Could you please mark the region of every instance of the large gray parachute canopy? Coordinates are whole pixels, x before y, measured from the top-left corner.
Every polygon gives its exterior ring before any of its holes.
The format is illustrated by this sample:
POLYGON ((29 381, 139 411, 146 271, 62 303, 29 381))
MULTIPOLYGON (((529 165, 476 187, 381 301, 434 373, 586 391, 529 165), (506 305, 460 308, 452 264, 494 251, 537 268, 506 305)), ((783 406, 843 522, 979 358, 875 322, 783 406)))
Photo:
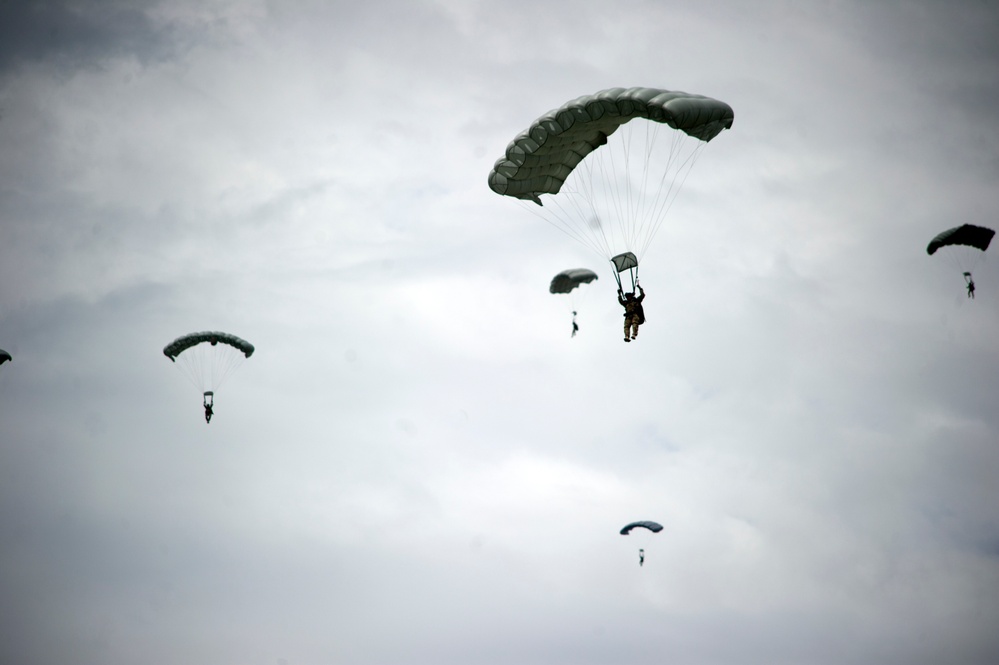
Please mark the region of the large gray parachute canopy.
POLYGON ((173 361, 184 351, 199 344, 208 343, 214 346, 220 343, 230 346, 243 353, 246 358, 250 357, 255 350, 253 345, 237 336, 222 332, 214 331, 207 331, 189 334, 178 338, 169 344, 163 349, 163 353, 173 361))
POLYGON ((0 350, 0 365, 8 361, 12 361, 12 356, 7 352, 1 349, 0 350))
POLYGON ((629 524, 622 528, 620 532, 621 535, 629 535, 630 531, 636 528, 645 528, 655 533, 657 533, 663 529, 663 526, 653 521, 638 521, 629 524))
POLYGON ((562 271, 553 278, 550 285, 550 293, 555 294, 566 294, 570 292, 581 284, 587 284, 599 278, 595 272, 590 270, 581 268, 562 271))
POLYGON ((664 124, 706 143, 733 125, 734 112, 728 104, 704 96, 652 88, 636 87, 610 89, 575 99, 537 119, 508 145, 505 156, 497 161, 489 175, 489 187, 498 194, 529 200, 541 205, 540 194, 557 194, 573 169, 589 154, 607 142, 607 138, 622 125, 638 117, 664 124))
POLYGON ((936 236, 927 247, 927 254, 932 255, 939 249, 946 246, 957 245, 969 246, 983 251, 987 249, 995 233, 993 229, 968 224, 945 231, 936 236))

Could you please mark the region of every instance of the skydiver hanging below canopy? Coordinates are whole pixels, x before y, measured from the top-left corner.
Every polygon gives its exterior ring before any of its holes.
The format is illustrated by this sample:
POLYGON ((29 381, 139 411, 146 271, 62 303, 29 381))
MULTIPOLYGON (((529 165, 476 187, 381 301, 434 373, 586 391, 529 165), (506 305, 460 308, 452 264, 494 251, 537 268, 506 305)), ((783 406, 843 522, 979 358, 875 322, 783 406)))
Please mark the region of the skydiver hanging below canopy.
POLYGON ((966 285, 968 296, 969 298, 974 299, 975 297, 975 284, 973 280, 971 272, 964 272, 964 276, 966 281, 966 285))
POLYGON ((637 338, 638 329, 640 325, 645 323, 645 317, 642 302, 646 296, 644 290, 639 284, 635 284, 640 294, 637 298, 633 292, 624 293, 619 287, 618 296, 618 301, 625 308, 624 319, 624 341, 629 342, 637 338))
POLYGON ((644 549, 639 549, 639 558, 640 566, 644 566, 644 557, 645 559, 644 549))
POLYGON ((589 269, 581 268, 565 270, 559 273, 552 279, 549 289, 550 293, 568 295, 572 303, 572 330, 571 337, 575 337, 580 328, 576 320, 577 312, 576 306, 577 289, 582 285, 588 284, 598 279, 597 274, 589 269))
POLYGON ((211 419, 213 415, 213 391, 206 391, 204 394, 204 402, 206 424, 210 424, 211 419))
POLYGON ((975 284, 972 276, 972 272, 976 265, 984 259, 985 254, 995 234, 994 230, 989 228, 970 224, 966 224, 946 230, 939 234, 931 240, 927 247, 927 254, 933 255, 940 251, 953 266, 961 270, 965 279, 968 298, 975 299, 975 284))

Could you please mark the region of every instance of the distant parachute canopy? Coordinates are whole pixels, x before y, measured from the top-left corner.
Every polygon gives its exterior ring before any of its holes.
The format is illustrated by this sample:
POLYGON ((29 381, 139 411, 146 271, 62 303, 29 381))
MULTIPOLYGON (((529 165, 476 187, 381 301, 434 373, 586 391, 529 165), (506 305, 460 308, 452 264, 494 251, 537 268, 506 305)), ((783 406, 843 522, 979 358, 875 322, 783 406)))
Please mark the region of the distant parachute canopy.
POLYGON ((653 521, 637 521, 629 524, 622 528, 620 532, 621 535, 628 535, 634 528, 644 528, 656 533, 660 532, 663 528, 663 526, 653 521))
POLYGON ((173 361, 184 351, 197 345, 206 342, 213 346, 221 343, 232 347, 243 353, 245 358, 251 357, 255 349, 251 343, 228 333, 207 331, 189 334, 178 338, 169 344, 163 349, 163 353, 173 361))
POLYGON ((254 353, 254 345, 232 334, 216 331, 205 331, 193 333, 178 338, 163 348, 163 353, 180 367, 182 371, 199 390, 206 395, 213 393, 242 362, 254 353))
POLYGON ((555 294, 567 294, 582 284, 587 284, 599 278, 598 275, 593 271, 586 269, 571 269, 560 272, 552 280, 550 286, 550 293, 555 294))
POLYGON ((12 356, 7 352, 1 349, 0 350, 0 366, 5 362, 12 361, 12 356))
POLYGON ((994 230, 984 227, 967 224, 945 231, 934 238, 927 247, 927 254, 932 255, 939 249, 943 247, 958 245, 972 247, 985 252, 995 234, 994 230))

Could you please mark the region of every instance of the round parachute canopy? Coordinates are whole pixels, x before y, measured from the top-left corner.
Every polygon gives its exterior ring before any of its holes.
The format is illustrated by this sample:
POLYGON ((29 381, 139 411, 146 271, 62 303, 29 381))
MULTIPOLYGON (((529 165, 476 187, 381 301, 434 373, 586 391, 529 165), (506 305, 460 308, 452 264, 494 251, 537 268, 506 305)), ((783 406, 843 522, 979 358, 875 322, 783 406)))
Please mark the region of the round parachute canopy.
POLYGON ((574 99, 540 117, 510 142, 503 157, 497 160, 488 178, 489 187, 498 194, 533 202, 544 208, 531 207, 549 223, 608 259, 623 252, 634 252, 639 260, 660 227, 668 209, 704 145, 733 124, 734 112, 728 104, 705 96, 653 88, 612 88, 574 99))
POLYGON ((7 352, 1 349, 0 350, 0 366, 5 362, 12 361, 12 356, 7 352))
POLYGON ((968 246, 982 251, 986 250, 995 234, 994 230, 984 227, 968 224, 946 230, 934 238, 927 247, 927 253, 932 256, 939 248, 950 246, 968 246))
POLYGON ((567 294, 582 284, 587 284, 599 278, 595 272, 582 268, 565 270, 557 274, 552 280, 550 286, 550 294, 567 294))
POLYGON ((656 533, 660 532, 663 528, 663 526, 653 521, 638 521, 629 524, 622 528, 620 532, 621 535, 628 535, 634 528, 644 528, 656 533))
POLYGON ((205 331, 185 335, 176 339, 163 349, 163 353, 178 365, 191 382, 204 394, 215 391, 243 361, 254 353, 254 345, 232 334, 215 331, 205 331))

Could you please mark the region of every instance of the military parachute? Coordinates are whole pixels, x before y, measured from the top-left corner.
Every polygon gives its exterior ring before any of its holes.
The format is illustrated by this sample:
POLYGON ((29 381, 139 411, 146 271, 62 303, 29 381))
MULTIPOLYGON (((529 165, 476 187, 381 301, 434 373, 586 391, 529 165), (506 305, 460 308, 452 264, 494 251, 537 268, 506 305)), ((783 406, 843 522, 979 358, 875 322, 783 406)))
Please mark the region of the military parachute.
POLYGON ((7 352, 1 349, 0 350, 0 366, 4 363, 12 360, 12 356, 7 352))
POLYGON ((206 331, 188 334, 174 340, 163 349, 163 353, 178 366, 196 388, 203 393, 206 421, 210 422, 214 400, 214 393, 239 365, 254 353, 254 345, 234 335, 216 331, 206 331))
POLYGON ((969 224, 965 224, 947 230, 934 237, 927 246, 927 254, 933 256, 939 251, 949 264, 958 271, 962 272, 966 282, 969 298, 974 296, 975 288, 973 277, 973 271, 984 258, 984 254, 996 232, 986 227, 969 224))
POLYGON ((549 289, 551 294, 569 294, 575 289, 584 284, 588 284, 598 279, 598 275, 594 272, 588 269, 581 268, 564 270, 553 277, 549 289))
MULTIPOLYGON (((653 533, 657 533, 663 530, 663 526, 657 522, 651 521, 637 521, 625 525, 620 531, 620 535, 630 535, 634 529, 646 529, 653 533)), ((639 548, 639 562, 640 566, 644 566, 645 552, 644 548, 639 548)))
POLYGON ((633 522, 623 527, 620 532, 621 535, 629 535, 632 530, 636 528, 644 528, 654 533, 657 533, 663 530, 663 526, 653 521, 640 521, 636 522, 633 522))
POLYGON ((551 281, 549 289, 551 294, 567 294, 569 298, 569 305, 572 312, 572 338, 577 334, 579 327, 576 321, 578 303, 580 299, 577 295, 577 290, 581 285, 590 283, 599 278, 596 273, 588 269, 580 268, 565 270, 555 275, 551 281))
POLYGON ((487 181, 494 193, 536 203, 535 213, 560 230, 613 263, 615 279, 621 287, 620 273, 628 272, 635 287, 639 261, 655 237, 676 195, 707 142, 732 125, 735 116, 729 104, 699 95, 653 88, 612 88, 574 99, 540 117, 510 142, 503 157, 496 161, 487 181))

